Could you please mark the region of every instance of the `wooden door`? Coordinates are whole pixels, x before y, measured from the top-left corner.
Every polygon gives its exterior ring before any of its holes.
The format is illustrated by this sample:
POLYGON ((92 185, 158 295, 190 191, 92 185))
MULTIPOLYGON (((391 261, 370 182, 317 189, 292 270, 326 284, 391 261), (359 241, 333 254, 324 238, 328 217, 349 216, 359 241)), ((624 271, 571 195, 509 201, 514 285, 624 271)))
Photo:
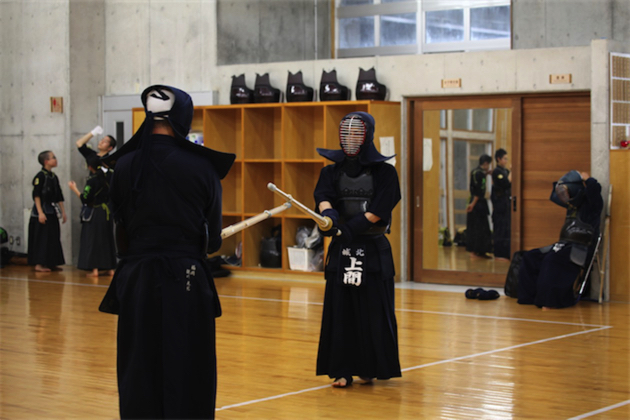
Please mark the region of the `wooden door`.
MULTIPOLYGON (((515 95, 491 97, 441 98, 424 98, 410 99, 409 132, 412 158, 409 193, 411 197, 410 213, 413 233, 410 244, 412 258, 410 270, 413 281, 468 285, 503 286, 509 263, 487 262, 482 270, 466 261, 456 268, 444 269, 436 266, 430 259, 435 259, 435 248, 430 252, 423 244, 432 242, 437 226, 436 218, 426 209, 431 207, 426 188, 437 188, 435 182, 426 182, 433 174, 423 169, 423 165, 426 137, 434 136, 435 127, 426 123, 426 116, 440 109, 490 108, 510 110, 511 114, 509 155, 511 160, 513 205, 512 220, 512 253, 521 249, 530 249, 550 244, 556 241, 564 218, 564 210, 548 200, 554 182, 571 169, 590 172, 590 95, 586 93, 563 95, 515 95)), ((435 147, 432 153, 436 161, 435 147)))
POLYGON ((557 240, 565 215, 565 210, 549 200, 553 183, 570 170, 590 172, 591 141, 590 94, 567 96, 524 97, 522 101, 522 190, 521 194, 522 204, 522 231, 521 249, 527 250, 551 244, 557 240))

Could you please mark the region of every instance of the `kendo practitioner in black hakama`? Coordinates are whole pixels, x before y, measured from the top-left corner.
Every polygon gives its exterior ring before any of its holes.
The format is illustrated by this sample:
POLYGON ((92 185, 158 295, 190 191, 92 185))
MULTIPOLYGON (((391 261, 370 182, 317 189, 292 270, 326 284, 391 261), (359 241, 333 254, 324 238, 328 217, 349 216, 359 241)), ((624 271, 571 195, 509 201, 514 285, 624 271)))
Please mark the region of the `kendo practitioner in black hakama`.
POLYGON ((33 189, 32 195, 34 202, 29 223, 27 263, 33 265, 38 272, 61 271, 60 265, 65 264, 60 237, 59 212, 64 224, 67 219, 64 204, 64 197, 57 177, 51 170, 57 166, 57 159, 52 151, 43 151, 38 156, 38 160, 42 167, 32 181, 33 189))
POLYGON ((507 167, 508 160, 507 153, 504 149, 498 149, 495 153, 496 166, 492 172, 492 183, 491 200, 493 207, 492 217, 493 225, 493 246, 495 258, 502 259, 510 259, 511 223, 511 213, 510 208, 511 198, 511 176, 510 171, 507 167))
POLYGON ((117 366, 120 412, 121 418, 158 418, 183 419, 214 418, 216 395, 216 367, 215 318, 221 315, 220 303, 206 256, 220 248, 222 220, 222 192, 220 180, 226 175, 233 163, 235 155, 218 152, 186 141, 193 117, 193 104, 189 94, 172 87, 158 85, 147 88, 141 96, 147 117, 135 135, 118 152, 103 160, 109 167, 115 166, 111 187, 111 195, 116 225, 116 237, 120 260, 110 287, 99 309, 103 311, 118 314, 117 366))
POLYGON ((468 204, 466 208, 467 213, 466 242, 466 250, 471 253, 471 257, 488 258, 493 258, 489 255, 492 251, 491 233, 488 218, 489 214, 489 207, 485 196, 487 188, 486 185, 486 180, 492 159, 489 155, 484 154, 479 157, 479 166, 474 169, 470 175, 470 182, 469 186, 470 196, 468 204))
POLYGON ((340 136, 341 150, 317 149, 319 154, 334 162, 322 169, 314 194, 317 209, 323 215, 331 218, 334 227, 322 234, 333 237, 328 253, 325 269, 326 284, 316 374, 328 376, 335 379, 333 387, 345 387, 351 385, 355 375, 366 383, 375 379, 387 379, 401 376, 398 352, 397 326, 394 308, 394 265, 390 243, 385 235, 389 230, 392 211, 401 198, 398 176, 395 168, 384 161, 391 158, 380 155, 373 143, 375 121, 371 115, 363 112, 354 112, 345 116, 340 123, 340 136))
POLYGON ((533 304, 540 308, 563 308, 575 305, 580 297, 574 287, 585 266, 590 262, 595 250, 596 240, 599 234, 603 201, 601 194, 601 186, 597 180, 577 171, 570 171, 556 182, 550 198, 555 203, 567 208, 567 215, 561 231, 559 241, 552 245, 524 252, 519 271, 518 294, 518 304, 533 304))
POLYGON ((101 159, 94 153, 86 157, 90 174, 87 179, 83 191, 79 191, 74 180, 68 183, 70 188, 80 199, 82 203, 81 215, 81 228, 80 249, 77 267, 82 270, 89 270, 88 276, 98 277, 100 270, 108 270, 110 275, 113 275, 116 264, 116 252, 113 227, 113 214, 111 214, 110 193, 110 186, 112 171, 101 165, 101 159))

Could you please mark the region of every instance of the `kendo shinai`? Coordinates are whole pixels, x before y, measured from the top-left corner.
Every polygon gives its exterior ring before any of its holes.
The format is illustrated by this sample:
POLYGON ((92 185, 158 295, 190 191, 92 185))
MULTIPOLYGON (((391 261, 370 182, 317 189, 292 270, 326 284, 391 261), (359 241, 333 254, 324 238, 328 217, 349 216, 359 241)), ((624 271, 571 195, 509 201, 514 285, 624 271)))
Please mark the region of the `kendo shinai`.
POLYGON ((100 307, 101 311, 118 314, 117 369, 121 418, 214 418, 216 390, 215 318, 221 315, 220 304, 210 269, 206 264, 206 255, 220 249, 222 188, 219 180, 226 176, 236 155, 221 153, 185 140, 193 118, 193 102, 187 93, 172 87, 157 85, 145 89, 141 96, 147 117, 136 134, 116 153, 103 161, 110 166, 115 166, 111 187, 111 197, 116 225, 116 238, 120 260, 111 284, 100 307))
POLYGON ((394 265, 390 243, 385 235, 389 230, 392 211, 401 198, 398 176, 395 168, 384 161, 391 158, 380 155, 373 143, 375 122, 372 116, 364 112, 353 112, 343 118, 339 127, 341 150, 317 149, 318 153, 335 163, 323 168, 314 192, 316 207, 320 213, 333 221, 333 228, 321 233, 333 237, 328 253, 325 269, 326 284, 316 374, 334 378, 333 387, 345 387, 351 385, 355 376, 368 383, 375 379, 387 379, 401 376, 398 352, 397 325, 394 309, 394 265))
POLYGON ((563 308, 575 305, 579 297, 575 285, 582 271, 592 258, 599 233, 601 212, 603 208, 603 200, 601 196, 601 186, 597 180, 575 170, 567 173, 556 182, 550 198, 555 203, 567 208, 565 222, 561 230, 559 241, 552 245, 528 251, 523 256, 519 270, 518 295, 518 304, 533 304, 541 308, 563 308))

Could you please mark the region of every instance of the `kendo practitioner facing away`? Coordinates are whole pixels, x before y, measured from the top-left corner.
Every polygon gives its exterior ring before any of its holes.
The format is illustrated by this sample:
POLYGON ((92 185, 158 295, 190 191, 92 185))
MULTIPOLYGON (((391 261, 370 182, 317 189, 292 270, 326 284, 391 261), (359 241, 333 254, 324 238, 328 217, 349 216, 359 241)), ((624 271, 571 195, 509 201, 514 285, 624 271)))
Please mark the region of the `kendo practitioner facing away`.
POLYGON ((398 352, 397 326, 394 308, 394 267, 391 246, 385 234, 389 232, 392 211, 401 198, 398 176, 395 167, 385 162, 389 157, 382 156, 373 144, 375 122, 372 116, 364 112, 353 112, 343 118, 339 127, 341 150, 317 149, 318 153, 335 163, 323 168, 314 192, 316 207, 322 215, 330 217, 333 222, 333 229, 322 233, 332 237, 325 268, 326 286, 316 373, 334 378, 333 387, 345 387, 352 384, 353 376, 357 376, 365 383, 370 383, 374 378, 385 379, 401 376, 398 352))
POLYGON ((487 190, 486 180, 492 160, 489 155, 484 154, 479 157, 479 166, 471 171, 469 189, 470 193, 469 202, 466 208, 467 213, 466 230, 466 249, 470 254, 471 258, 492 258, 490 254, 492 251, 492 241, 490 228, 488 220, 489 208, 485 195, 487 190))
POLYGON ((494 255, 496 259, 510 260, 511 222, 511 175, 510 171, 507 167, 508 159, 507 153, 504 149, 500 148, 495 153, 496 166, 492 172, 492 183, 491 200, 493 207, 492 217, 493 225, 493 243, 494 255))
POLYGON ((117 366, 120 412, 121 418, 164 418, 179 419, 214 418, 216 391, 215 318, 221 315, 220 303, 205 256, 220 248, 222 188, 219 180, 226 176, 236 155, 221 153, 186 141, 193 117, 193 104, 189 94, 172 87, 157 85, 147 88, 141 96, 147 117, 138 131, 118 152, 103 160, 110 167, 115 166, 111 187, 111 197, 116 225, 116 237, 120 260, 111 284, 100 307, 101 311, 118 314, 117 366))
POLYGON ((565 222, 561 230, 559 241, 552 245, 526 252, 523 256, 519 271, 518 294, 518 304, 533 304, 541 308, 563 308, 573 306, 579 297, 573 288, 583 269, 592 257, 599 233, 601 212, 603 208, 603 200, 601 196, 601 185, 586 173, 573 170, 562 176, 554 186, 550 199, 557 204, 567 208, 565 222))

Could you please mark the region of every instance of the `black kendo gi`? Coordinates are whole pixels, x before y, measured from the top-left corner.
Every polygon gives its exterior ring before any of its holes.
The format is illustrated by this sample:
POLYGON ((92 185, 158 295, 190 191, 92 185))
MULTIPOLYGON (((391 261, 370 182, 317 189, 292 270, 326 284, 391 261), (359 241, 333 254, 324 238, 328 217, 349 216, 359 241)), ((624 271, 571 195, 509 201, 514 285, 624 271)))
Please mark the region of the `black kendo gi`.
POLYGON ((504 167, 498 166, 492 171, 492 178, 493 182, 491 196, 491 200, 493 207, 492 217, 493 225, 493 245, 495 257, 509 259, 511 255, 510 251, 511 229, 511 216, 510 207, 511 185, 509 178, 510 171, 504 167))
POLYGON ((80 248, 77 268, 85 270, 99 269, 104 270, 113 270, 116 266, 116 253, 113 228, 113 214, 111 214, 110 193, 110 186, 112 171, 100 166, 100 158, 95 154, 86 156, 86 160, 91 167, 96 168, 96 172, 89 175, 80 198, 83 205, 81 216, 82 225, 81 229, 80 248))
MULTIPOLYGON (((599 235, 601 213, 603 208, 603 200, 601 196, 601 185, 593 177, 587 179, 581 189, 569 203, 565 224, 562 229, 560 240, 553 245, 528 251, 523 256, 519 271, 518 294, 518 304, 533 304, 538 307, 561 308, 574 306, 579 298, 574 289, 577 279, 585 265, 589 263, 593 255, 596 239, 599 235), (589 237, 587 241, 582 240, 584 233, 589 237), (572 230, 576 235, 568 231, 572 230)), ((557 183, 561 183, 565 177, 579 178, 581 184, 581 177, 577 171, 571 171, 557 183)), ((557 202, 552 193, 552 200, 565 207, 567 206, 557 202)))
POLYGON ((469 188, 470 193, 469 204, 473 201, 474 197, 479 197, 471 212, 467 212, 466 231, 466 251, 474 253, 479 256, 484 256, 492 251, 491 234, 488 220, 489 210, 488 204, 485 197, 486 191, 486 172, 479 166, 471 172, 471 176, 469 188))
POLYGON ((34 200, 36 196, 40 198, 42 208, 45 214, 47 219, 45 224, 40 224, 38 218, 39 214, 36 205, 33 205, 29 222, 28 254, 27 261, 29 265, 35 265, 39 264, 46 267, 54 267, 65 264, 60 237, 60 226, 58 216, 58 203, 64 201, 63 194, 57 176, 51 171, 46 170, 43 167, 34 178, 32 183, 33 187, 32 196, 34 200))
POLYGON ((192 100, 186 93, 172 87, 152 86, 142 93, 147 117, 137 134, 116 153, 103 161, 109 165, 116 164, 111 189, 120 261, 108 292, 100 307, 102 311, 119 314, 117 367, 121 418, 214 418, 216 395, 216 367, 215 318, 221 315, 220 303, 206 256, 220 248, 222 190, 220 181, 228 172, 236 155, 221 153, 189 142, 184 138, 190 128, 193 112, 192 100), (172 109, 154 114, 147 107, 147 94, 158 99, 166 90, 174 94, 172 109), (165 116, 175 132, 175 137, 151 134, 154 118, 165 116))
POLYGON ((336 163, 322 169, 314 194, 316 206, 325 201, 330 202, 334 210, 325 210, 322 215, 340 216, 336 222, 343 234, 352 229, 350 242, 348 235, 334 236, 329 248, 325 270, 326 286, 316 373, 334 378, 346 378, 349 385, 352 381, 352 376, 383 379, 401 376, 398 352, 397 327, 394 300, 394 265, 390 243, 384 234, 389 232, 392 211, 401 197, 397 172, 393 166, 384 162, 387 158, 379 154, 373 143, 374 121, 370 114, 357 112, 344 117, 359 116, 367 125, 367 135, 358 157, 353 159, 348 158, 342 150, 330 150, 318 149, 318 153, 336 163), (372 224, 364 217, 365 212, 370 212, 381 218, 379 222, 372 224))

